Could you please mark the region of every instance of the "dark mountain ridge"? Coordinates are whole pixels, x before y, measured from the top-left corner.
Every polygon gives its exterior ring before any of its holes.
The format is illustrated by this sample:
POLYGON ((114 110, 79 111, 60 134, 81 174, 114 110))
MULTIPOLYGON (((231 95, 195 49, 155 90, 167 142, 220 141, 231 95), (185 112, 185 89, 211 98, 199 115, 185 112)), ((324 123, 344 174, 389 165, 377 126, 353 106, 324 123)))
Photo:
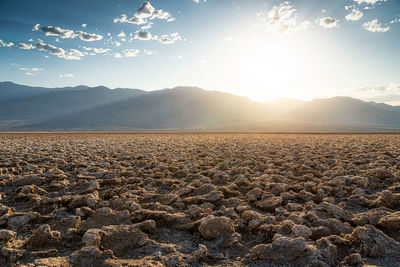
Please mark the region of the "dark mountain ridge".
POLYGON ((366 102, 348 97, 337 97, 307 101, 292 99, 280 99, 261 103, 252 101, 247 98, 216 91, 207 91, 197 87, 179 87, 148 92, 136 89, 119 88, 111 89, 103 86, 95 87, 82 86, 59 88, 30 87, 7 82, 0 83, 0 130, 5 131, 271 131, 296 132, 319 131, 323 132, 370 131, 400 131, 400 107, 380 103, 366 102))

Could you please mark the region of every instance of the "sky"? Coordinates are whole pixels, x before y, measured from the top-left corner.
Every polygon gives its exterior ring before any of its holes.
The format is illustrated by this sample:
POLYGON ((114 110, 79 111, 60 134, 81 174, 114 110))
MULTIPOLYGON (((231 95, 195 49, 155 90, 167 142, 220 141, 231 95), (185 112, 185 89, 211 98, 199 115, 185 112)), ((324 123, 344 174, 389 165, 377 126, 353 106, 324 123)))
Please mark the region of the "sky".
POLYGON ((223 91, 247 97, 256 101, 265 101, 282 97, 306 100, 340 95, 354 97, 365 100, 400 105, 400 0, 296 0, 288 1, 266 0, 165 0, 142 1, 130 0, 0 0, 0 80, 35 86, 58 87, 82 85, 95 86, 102 85, 112 88, 136 88, 144 90, 156 90, 178 86, 197 86, 207 90, 223 91))

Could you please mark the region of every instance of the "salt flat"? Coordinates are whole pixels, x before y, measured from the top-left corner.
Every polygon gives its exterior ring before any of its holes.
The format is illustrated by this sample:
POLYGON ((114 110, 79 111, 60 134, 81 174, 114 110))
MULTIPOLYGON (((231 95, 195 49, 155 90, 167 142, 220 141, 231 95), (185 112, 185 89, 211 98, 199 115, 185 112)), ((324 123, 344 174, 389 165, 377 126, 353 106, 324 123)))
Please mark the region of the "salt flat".
POLYGON ((0 266, 7 266, 241 266, 305 266, 360 266, 365 263, 381 266, 400 265, 400 135, 258 134, 0 134, 0 266))

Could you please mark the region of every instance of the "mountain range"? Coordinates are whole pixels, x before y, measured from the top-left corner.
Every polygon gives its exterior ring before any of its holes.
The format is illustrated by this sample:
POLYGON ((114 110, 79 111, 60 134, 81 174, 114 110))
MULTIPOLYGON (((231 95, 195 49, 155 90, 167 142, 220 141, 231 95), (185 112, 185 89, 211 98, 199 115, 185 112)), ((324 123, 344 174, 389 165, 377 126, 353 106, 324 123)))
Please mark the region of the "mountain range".
POLYGON ((366 102, 348 97, 337 97, 307 101, 292 99, 280 99, 262 103, 252 101, 248 98, 216 91, 208 91, 195 87, 179 87, 154 91, 121 88, 111 89, 103 86, 95 87, 82 86, 58 88, 33 87, 7 82, 0 82, 0 131, 111 131, 130 132, 155 131, 159 132, 180 131, 268 132, 400 132, 400 106, 393 106, 382 103, 366 102))

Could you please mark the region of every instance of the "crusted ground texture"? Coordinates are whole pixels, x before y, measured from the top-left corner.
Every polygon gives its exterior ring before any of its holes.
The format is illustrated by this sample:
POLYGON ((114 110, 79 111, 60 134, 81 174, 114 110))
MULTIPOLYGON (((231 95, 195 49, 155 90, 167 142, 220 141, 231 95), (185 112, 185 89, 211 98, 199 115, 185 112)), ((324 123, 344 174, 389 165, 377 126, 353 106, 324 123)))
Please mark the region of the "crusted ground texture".
POLYGON ((277 266, 400 266, 400 135, 246 134, 0 134, 0 266, 277 266))

